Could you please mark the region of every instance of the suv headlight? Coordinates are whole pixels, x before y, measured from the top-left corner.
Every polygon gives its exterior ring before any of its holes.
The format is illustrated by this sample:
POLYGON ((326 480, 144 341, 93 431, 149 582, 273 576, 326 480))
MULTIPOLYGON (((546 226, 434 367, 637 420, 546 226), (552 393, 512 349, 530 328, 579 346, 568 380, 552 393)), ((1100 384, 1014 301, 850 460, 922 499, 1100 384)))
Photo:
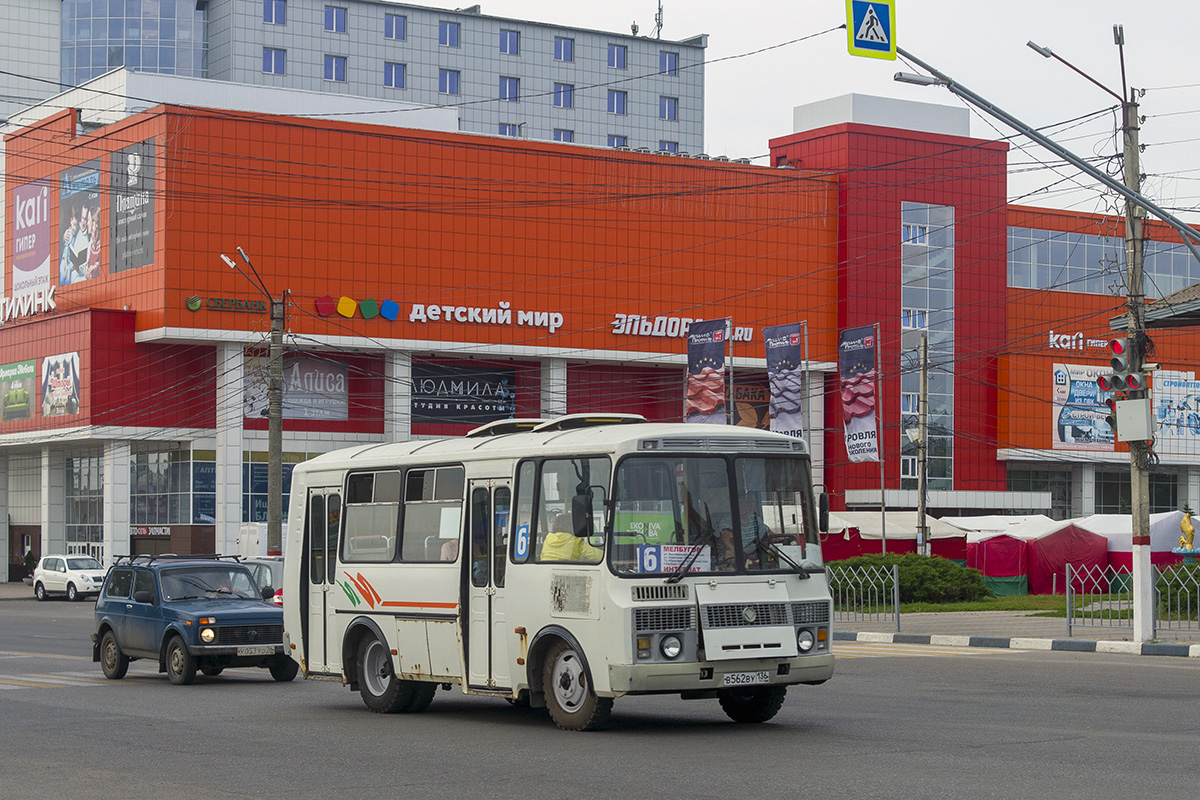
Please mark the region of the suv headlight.
POLYGON ((200 632, 200 639, 206 643, 212 643, 216 637, 215 630, 211 628, 203 628, 200 632))

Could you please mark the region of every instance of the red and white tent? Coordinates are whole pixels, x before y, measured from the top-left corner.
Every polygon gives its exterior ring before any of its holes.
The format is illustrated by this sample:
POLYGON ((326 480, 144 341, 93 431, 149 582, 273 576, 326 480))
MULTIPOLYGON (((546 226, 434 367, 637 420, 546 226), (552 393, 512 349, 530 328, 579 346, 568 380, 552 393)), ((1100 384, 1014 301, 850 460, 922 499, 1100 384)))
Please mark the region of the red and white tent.
POLYGON ((1108 565, 1107 539, 1079 526, 1076 520, 1047 520, 1029 521, 1008 529, 1006 535, 1024 540, 1026 544, 1029 594, 1063 593, 1066 589, 1066 565, 1071 564, 1075 569, 1104 570, 1108 565))
POLYGON ((967 531, 966 550, 966 566, 982 573, 986 585, 995 595, 1016 595, 1028 593, 1028 548, 1025 540, 997 530, 967 531))
MULTIPOLYGON (((1120 571, 1132 570, 1132 515, 1108 514, 1097 514, 1076 521, 1079 526, 1101 536, 1106 539, 1110 566, 1120 571)), ((1178 546, 1182 531, 1180 525, 1185 514, 1181 510, 1150 515, 1150 533, 1151 563, 1155 565, 1164 564, 1180 563, 1183 557, 1170 551, 1178 546)))

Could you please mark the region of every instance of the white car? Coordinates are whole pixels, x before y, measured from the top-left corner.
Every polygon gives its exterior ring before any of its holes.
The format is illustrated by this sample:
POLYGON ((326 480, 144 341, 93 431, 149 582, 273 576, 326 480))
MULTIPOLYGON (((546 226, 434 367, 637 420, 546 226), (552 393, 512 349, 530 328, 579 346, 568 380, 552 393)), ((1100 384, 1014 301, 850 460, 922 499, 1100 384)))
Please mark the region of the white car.
POLYGON ((35 568, 33 575, 34 594, 39 601, 44 600, 52 593, 65 594, 68 600, 74 601, 84 594, 97 595, 103 583, 106 571, 99 561, 88 555, 48 555, 42 557, 35 568))

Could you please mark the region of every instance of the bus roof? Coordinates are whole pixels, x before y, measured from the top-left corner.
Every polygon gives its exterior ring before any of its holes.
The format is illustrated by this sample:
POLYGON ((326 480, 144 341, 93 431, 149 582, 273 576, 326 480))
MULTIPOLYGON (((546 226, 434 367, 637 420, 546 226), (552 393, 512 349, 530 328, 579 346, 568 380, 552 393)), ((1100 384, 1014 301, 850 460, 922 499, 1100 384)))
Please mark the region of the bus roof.
POLYGON ((690 423, 653 423, 632 415, 569 415, 553 420, 530 420, 534 425, 513 424, 521 421, 505 420, 508 426, 492 424, 465 436, 415 440, 365 445, 337 450, 317 456, 307 462, 314 469, 331 467, 335 464, 351 467, 358 465, 365 467, 396 462, 417 456, 432 461, 472 460, 513 457, 517 452, 542 455, 596 453, 632 448, 644 452, 705 452, 718 453, 739 452, 808 454, 807 444, 800 439, 768 431, 736 426, 720 426, 690 423))

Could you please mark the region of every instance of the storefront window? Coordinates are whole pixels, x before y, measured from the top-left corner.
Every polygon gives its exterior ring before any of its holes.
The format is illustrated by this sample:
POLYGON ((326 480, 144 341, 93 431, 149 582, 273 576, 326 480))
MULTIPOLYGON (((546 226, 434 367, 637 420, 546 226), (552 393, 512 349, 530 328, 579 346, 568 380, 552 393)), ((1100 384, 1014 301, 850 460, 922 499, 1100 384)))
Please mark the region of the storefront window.
POLYGON ((143 449, 134 449, 130 459, 130 521, 132 525, 192 524, 191 503, 192 470, 190 452, 185 445, 156 443, 143 449))
POLYGON ((1045 514, 1053 519, 1068 519, 1072 513, 1071 473, 1065 470, 1054 470, 1015 468, 1009 467, 1007 478, 1007 490, 1011 492, 1051 492, 1051 507, 1049 511, 1041 508, 1033 509, 1011 509, 1009 513, 1020 514, 1045 514))

